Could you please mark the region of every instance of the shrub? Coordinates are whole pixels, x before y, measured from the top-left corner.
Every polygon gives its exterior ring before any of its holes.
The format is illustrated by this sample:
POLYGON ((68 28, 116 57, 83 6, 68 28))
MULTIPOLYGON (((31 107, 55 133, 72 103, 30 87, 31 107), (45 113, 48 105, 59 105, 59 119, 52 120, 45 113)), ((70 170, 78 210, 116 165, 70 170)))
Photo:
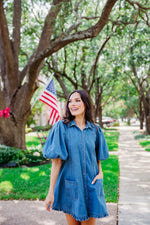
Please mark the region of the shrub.
POLYGON ((141 134, 138 134, 134 136, 135 139, 138 140, 136 139, 141 139, 145 138, 145 135, 141 134))
POLYGON ((150 151, 150 137, 149 140, 145 139, 139 142, 141 146, 143 146, 144 147, 146 151, 150 151))
POLYGON ((9 147, 4 145, 1 145, 0 148, 0 164, 5 164, 9 162, 16 161, 16 163, 22 163, 20 162, 24 161, 25 157, 24 153, 19 149, 13 147, 9 147))
POLYGON ((52 126, 51 125, 47 125, 45 126, 37 126, 32 128, 32 131, 39 131, 37 132, 42 131, 46 131, 50 130, 52 126))
POLYGON ((26 128, 25 130, 25 134, 26 133, 32 132, 32 128, 26 128))
POLYGON ((121 124, 117 121, 118 122, 114 122, 113 125, 115 127, 121 126, 119 125, 121 124))
POLYGON ((0 165, 1 167, 5 165, 14 163, 15 167, 16 166, 24 165, 37 164, 45 160, 42 153, 41 145, 27 149, 28 150, 18 149, 16 148, 3 145, 0 145, 0 165))

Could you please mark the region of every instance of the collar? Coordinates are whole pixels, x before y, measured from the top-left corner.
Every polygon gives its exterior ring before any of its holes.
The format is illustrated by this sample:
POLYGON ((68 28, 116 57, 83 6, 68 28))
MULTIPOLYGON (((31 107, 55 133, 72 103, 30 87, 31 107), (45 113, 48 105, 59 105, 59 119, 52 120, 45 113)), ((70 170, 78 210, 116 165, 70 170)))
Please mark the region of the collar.
MULTIPOLYGON (((92 129, 94 125, 95 124, 93 124, 88 121, 86 121, 86 125, 84 129, 89 128, 91 128, 92 129)), ((74 126, 78 127, 75 121, 76 120, 71 120, 73 121, 69 122, 68 127, 70 127, 74 126)))

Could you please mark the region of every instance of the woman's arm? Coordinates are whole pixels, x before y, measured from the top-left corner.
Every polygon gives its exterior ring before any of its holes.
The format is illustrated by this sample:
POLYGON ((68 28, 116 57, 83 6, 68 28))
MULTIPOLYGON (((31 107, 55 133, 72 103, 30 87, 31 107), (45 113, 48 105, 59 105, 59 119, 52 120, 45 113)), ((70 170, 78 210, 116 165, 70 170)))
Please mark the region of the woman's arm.
POLYGON ((97 179, 103 179, 103 174, 101 165, 101 161, 99 159, 97 163, 98 163, 98 168, 99 172, 92 182, 93 185, 95 183, 97 179))
POLYGON ((51 176, 50 181, 50 186, 48 194, 45 201, 46 209, 49 211, 51 211, 53 205, 54 199, 54 189, 58 175, 62 164, 62 160, 58 158, 59 159, 53 159, 52 162, 51 176), (49 205, 50 203, 50 207, 49 209, 49 205))

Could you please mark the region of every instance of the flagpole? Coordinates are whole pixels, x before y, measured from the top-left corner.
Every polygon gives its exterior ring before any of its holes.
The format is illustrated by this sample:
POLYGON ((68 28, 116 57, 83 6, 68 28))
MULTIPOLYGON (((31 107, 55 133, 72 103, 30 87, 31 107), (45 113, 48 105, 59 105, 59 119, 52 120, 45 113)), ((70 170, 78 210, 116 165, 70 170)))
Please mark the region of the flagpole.
POLYGON ((47 85, 46 83, 44 87, 38 96, 32 104, 31 107, 31 111, 36 102, 38 100, 42 93, 45 88, 46 90, 46 88, 49 84, 53 77, 54 73, 53 73, 47 83, 47 85))

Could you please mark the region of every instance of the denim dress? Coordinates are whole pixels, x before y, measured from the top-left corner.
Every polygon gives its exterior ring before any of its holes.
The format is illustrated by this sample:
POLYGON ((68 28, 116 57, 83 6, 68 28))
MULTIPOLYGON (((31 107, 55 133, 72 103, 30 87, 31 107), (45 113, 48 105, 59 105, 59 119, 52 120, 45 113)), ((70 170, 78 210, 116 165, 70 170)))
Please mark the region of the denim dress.
POLYGON ((62 165, 55 185, 54 194, 54 198, 53 209, 72 215, 77 221, 82 221, 87 220, 91 217, 95 218, 99 218, 104 217, 108 215, 107 210, 104 193, 103 186, 103 180, 99 179, 92 185, 93 178, 98 174, 98 167, 97 160, 106 160, 109 156, 107 145, 105 140, 104 135, 99 125, 95 125, 87 121, 85 127, 82 132, 73 119, 69 124, 64 124, 63 121, 59 121, 54 124, 49 134, 46 142, 43 149, 43 153, 44 157, 53 159, 54 158, 58 158, 62 159, 62 165))

